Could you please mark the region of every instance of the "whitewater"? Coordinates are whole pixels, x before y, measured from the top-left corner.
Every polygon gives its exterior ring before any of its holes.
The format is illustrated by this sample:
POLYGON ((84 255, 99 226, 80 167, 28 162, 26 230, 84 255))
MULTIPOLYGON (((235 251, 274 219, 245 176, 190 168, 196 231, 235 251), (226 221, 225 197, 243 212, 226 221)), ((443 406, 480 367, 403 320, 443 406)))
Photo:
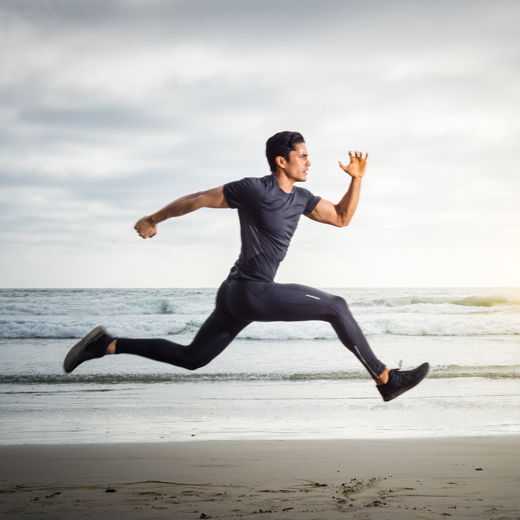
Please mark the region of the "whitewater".
POLYGON ((289 323, 255 323, 246 328, 221 356, 199 371, 191 372, 130 355, 111 356, 82 365, 71 375, 63 374, 62 360, 71 345, 100 323, 115 337, 161 337, 186 345, 212 310, 217 289, 0 289, 0 377, 1 443, 52 443, 264 438, 371 438, 520 433, 520 288, 355 288, 325 290, 344 297, 378 357, 390 367, 410 368, 428 360, 432 368, 429 376, 418 388, 391 403, 383 403, 365 370, 336 337, 331 325, 319 322, 289 323))

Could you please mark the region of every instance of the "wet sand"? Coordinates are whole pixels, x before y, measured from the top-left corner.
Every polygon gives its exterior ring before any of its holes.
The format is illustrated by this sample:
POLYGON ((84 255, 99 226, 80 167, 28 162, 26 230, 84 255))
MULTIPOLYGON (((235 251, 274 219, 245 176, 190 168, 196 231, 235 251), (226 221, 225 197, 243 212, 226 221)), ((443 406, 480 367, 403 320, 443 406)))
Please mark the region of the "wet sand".
POLYGON ((520 435, 481 438, 402 439, 398 440, 228 441, 133 444, 51 445, 0 446, 0 514, 6 518, 35 518, 71 519, 89 517, 104 519, 199 519, 286 519, 321 520, 350 518, 361 519, 425 519, 445 517, 476 519, 520 519, 520 435))

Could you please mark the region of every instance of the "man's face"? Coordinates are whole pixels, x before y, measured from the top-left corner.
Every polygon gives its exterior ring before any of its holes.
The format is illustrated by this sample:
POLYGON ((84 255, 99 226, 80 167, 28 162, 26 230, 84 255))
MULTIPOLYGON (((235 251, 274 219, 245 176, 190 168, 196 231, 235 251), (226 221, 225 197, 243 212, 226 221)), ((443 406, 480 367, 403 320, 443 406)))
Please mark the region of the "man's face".
POLYGON ((303 142, 295 144, 295 150, 291 151, 289 155, 289 161, 284 161, 285 166, 284 168, 285 174, 296 182, 306 182, 308 170, 311 164, 308 158, 308 154, 305 142, 303 142))

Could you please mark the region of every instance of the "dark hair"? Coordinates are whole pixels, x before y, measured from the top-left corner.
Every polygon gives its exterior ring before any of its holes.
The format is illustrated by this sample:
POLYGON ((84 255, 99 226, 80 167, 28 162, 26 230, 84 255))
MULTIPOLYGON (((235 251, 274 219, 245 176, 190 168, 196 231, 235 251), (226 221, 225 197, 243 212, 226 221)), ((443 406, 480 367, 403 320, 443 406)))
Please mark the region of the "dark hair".
POLYGON ((305 141, 302 135, 297 132, 284 131, 276 134, 269 138, 266 143, 266 155, 270 168, 271 172, 275 173, 277 167, 275 159, 280 156, 289 161, 289 156, 290 152, 295 150, 295 143, 304 143, 305 141))

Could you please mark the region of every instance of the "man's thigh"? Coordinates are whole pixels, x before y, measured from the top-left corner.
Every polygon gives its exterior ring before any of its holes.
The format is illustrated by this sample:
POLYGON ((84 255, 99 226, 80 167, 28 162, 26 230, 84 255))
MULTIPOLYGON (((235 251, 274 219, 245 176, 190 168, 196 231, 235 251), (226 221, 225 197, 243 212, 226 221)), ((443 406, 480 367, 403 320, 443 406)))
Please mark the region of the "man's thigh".
POLYGON ((314 320, 329 321, 330 309, 333 302, 337 297, 326 292, 307 286, 296 284, 286 284, 255 282, 247 282, 247 289, 246 304, 241 311, 243 317, 256 321, 303 321, 314 320))

